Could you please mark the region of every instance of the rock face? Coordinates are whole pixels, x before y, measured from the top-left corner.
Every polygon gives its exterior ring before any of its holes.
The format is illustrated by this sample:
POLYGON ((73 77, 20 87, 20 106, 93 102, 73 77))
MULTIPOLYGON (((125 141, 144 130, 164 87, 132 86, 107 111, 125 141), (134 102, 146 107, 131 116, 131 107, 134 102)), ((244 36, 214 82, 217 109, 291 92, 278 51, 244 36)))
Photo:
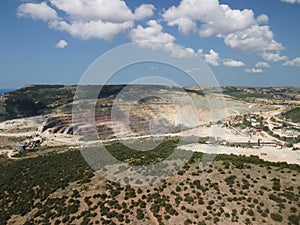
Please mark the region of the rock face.
MULTIPOLYGON (((72 135, 76 133, 83 135, 96 134, 105 136, 106 135, 151 135, 169 133, 173 133, 188 128, 195 127, 202 123, 206 123, 216 121, 224 118, 222 114, 218 115, 219 105, 218 97, 220 93, 213 93, 214 90, 209 90, 216 98, 208 104, 209 96, 204 96, 203 90, 199 87, 192 87, 184 88, 153 85, 122 85, 100 86, 95 85, 75 87, 76 86, 50 85, 30 85, 0 97, 0 121, 17 118, 29 117, 39 115, 48 116, 47 121, 41 125, 39 132, 43 133, 72 135), (71 115, 75 108, 78 112, 75 117, 71 115), (91 96, 91 93, 99 93, 96 97, 91 96), (78 95, 78 89, 81 91, 78 95), (189 99, 192 99, 192 105, 189 99)), ((253 96, 252 89, 248 88, 239 88, 227 87, 222 89, 227 96, 232 95, 240 98, 244 97, 253 96), (240 94, 244 89, 247 92, 245 96, 240 94)), ((295 95, 300 92, 299 89, 289 88, 275 90, 264 88, 264 96, 270 96, 273 92, 280 93, 284 92, 288 95, 295 95)), ((240 107, 234 101, 229 103, 235 111, 249 106, 244 104, 240 107)))
POLYGON ((53 115, 49 116, 47 120, 43 126, 42 126, 40 131, 43 133, 45 132, 51 134, 57 133, 60 134, 73 134, 73 128, 71 124, 71 122, 72 118, 70 114, 63 114, 59 115, 53 115))
POLYGON ((168 133, 172 133, 181 130, 182 127, 186 127, 181 122, 177 110, 170 104, 168 104, 164 101, 155 100, 155 102, 150 102, 138 104, 135 104, 131 102, 123 102, 122 105, 115 108, 110 104, 102 104, 96 108, 94 118, 88 118, 83 114, 88 114, 88 112, 82 111, 82 118, 72 121, 72 113, 53 115, 49 115, 46 123, 42 126, 40 131, 43 133, 56 134, 67 134, 72 135, 75 133, 83 135, 95 134, 96 131, 98 135, 124 135, 128 136, 135 135, 151 135, 168 133))
MULTIPOLYGON (((194 118, 198 118, 198 113, 197 109, 193 109, 191 103, 185 98, 190 96, 184 92, 180 88, 176 88, 157 86, 132 86, 126 89, 122 92, 104 91, 98 99, 94 100, 89 97, 74 100, 73 104, 67 106, 57 114, 51 114, 40 132, 45 132, 57 134, 68 134, 91 135, 95 134, 104 136, 109 135, 125 136, 140 135, 152 135, 169 133, 173 133, 189 127, 197 126, 193 119, 193 111, 194 113, 194 118), (72 108, 75 115, 72 119, 72 108)), ((121 91, 114 86, 113 91, 121 91)))

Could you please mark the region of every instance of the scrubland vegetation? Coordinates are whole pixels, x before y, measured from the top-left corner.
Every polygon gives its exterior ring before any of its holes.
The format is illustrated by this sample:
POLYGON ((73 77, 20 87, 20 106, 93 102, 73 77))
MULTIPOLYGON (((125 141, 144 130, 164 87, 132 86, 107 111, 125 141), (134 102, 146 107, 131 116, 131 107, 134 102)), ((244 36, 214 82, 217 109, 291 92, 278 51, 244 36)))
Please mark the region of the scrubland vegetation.
MULTIPOLYGON (((283 163, 273 163, 264 161, 256 157, 242 157, 230 155, 218 155, 213 163, 204 167, 202 160, 203 153, 194 153, 189 162, 172 177, 157 184, 148 186, 137 186, 123 185, 106 180, 99 175, 95 175, 80 154, 79 150, 72 150, 59 153, 54 152, 41 156, 11 161, 1 156, 0 177, 0 218, 1 224, 11 223, 20 224, 20 220, 24 224, 295 224, 299 224, 300 218, 300 185, 299 181, 300 166, 283 163)), ((132 153, 118 142, 108 146, 109 151, 117 158, 125 161, 131 158, 132 165, 152 164, 162 160, 170 154, 175 148, 177 141, 172 139, 163 141, 154 151, 132 153)))
POLYGON ((296 122, 294 123, 300 122, 300 107, 299 107, 292 109, 283 114, 284 117, 291 120, 291 121, 296 122))

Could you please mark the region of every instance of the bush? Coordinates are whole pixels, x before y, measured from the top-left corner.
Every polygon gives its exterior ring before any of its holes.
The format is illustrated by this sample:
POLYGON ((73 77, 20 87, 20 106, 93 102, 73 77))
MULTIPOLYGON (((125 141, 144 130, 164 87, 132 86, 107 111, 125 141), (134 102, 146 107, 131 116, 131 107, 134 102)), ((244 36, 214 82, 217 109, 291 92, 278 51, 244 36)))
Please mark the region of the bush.
POLYGON ((254 211, 251 209, 249 209, 247 213, 249 216, 254 216, 254 211))
POLYGON ((274 178, 270 181, 273 181, 273 185, 272 189, 275 191, 280 191, 281 185, 280 184, 280 180, 276 178, 274 178))
POLYGON ((171 217, 168 215, 166 215, 164 216, 165 220, 169 220, 171 217))
POLYGON ((271 213, 271 217, 273 220, 278 222, 282 222, 283 218, 280 214, 276 213, 271 213))
POLYGON ((237 176, 234 175, 230 176, 226 178, 225 179, 226 184, 229 185, 233 185, 234 183, 234 179, 235 181, 236 177, 237 176))
POLYGON ((214 223, 217 223, 221 220, 217 217, 214 217, 213 221, 214 219, 214 223))
POLYGON ((142 210, 138 208, 137 211, 137 219, 140 220, 144 219, 144 214, 142 210))
POLYGON ((291 207, 290 210, 292 213, 296 213, 297 211, 298 210, 294 207, 291 207))
POLYGON ((296 216, 298 215, 291 215, 288 217, 288 221, 293 225, 299 225, 300 219, 300 215, 296 216))
POLYGON ((188 220, 185 220, 184 225, 192 224, 192 221, 190 219, 186 219, 188 220))
POLYGON ((285 200, 273 194, 270 194, 269 196, 269 200, 270 199, 276 202, 276 203, 280 203, 285 202, 285 200))

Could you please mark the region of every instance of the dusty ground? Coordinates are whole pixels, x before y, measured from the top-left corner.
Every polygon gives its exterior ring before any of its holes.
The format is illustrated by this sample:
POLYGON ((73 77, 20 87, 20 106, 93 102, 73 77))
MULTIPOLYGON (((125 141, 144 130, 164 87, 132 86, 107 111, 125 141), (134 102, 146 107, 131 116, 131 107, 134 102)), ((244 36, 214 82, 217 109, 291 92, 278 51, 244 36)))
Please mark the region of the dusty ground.
POLYGON ((223 146, 219 146, 203 144, 191 144, 189 145, 181 146, 178 148, 185 150, 196 152, 201 152, 211 154, 226 154, 231 155, 229 154, 251 156, 249 155, 257 156, 262 159, 269 161, 276 162, 286 162, 292 164, 296 164, 300 165, 300 151, 294 151, 289 148, 284 148, 282 149, 274 147, 270 147, 266 146, 259 148, 245 148, 239 147, 241 148, 223 146))
POLYGON ((192 136, 209 137, 213 137, 221 139, 230 142, 248 142, 249 140, 252 142, 257 142, 259 138, 265 141, 273 141, 274 139, 273 137, 264 132, 258 132, 254 135, 249 135, 247 131, 248 131, 248 129, 238 130, 240 129, 228 128, 224 127, 220 125, 214 125, 210 127, 204 126, 203 126, 185 131, 184 131, 178 134, 184 136, 192 136))

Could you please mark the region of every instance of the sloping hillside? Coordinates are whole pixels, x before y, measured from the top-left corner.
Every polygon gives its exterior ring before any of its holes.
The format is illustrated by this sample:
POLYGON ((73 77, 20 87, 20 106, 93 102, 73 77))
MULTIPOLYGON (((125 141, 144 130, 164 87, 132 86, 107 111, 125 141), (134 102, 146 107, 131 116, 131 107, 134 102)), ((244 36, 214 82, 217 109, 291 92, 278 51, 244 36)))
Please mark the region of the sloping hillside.
POLYGON ((38 115, 49 112, 54 109, 65 104, 72 102, 75 91, 75 86, 53 85, 29 85, 31 86, 26 86, 16 91, 5 94, 2 98, 2 111, 0 115, 0 121, 17 118, 27 117, 31 116, 38 115))
POLYGON ((298 123, 296 122, 300 122, 300 107, 298 107, 293 109, 292 109, 288 111, 283 114, 285 118, 292 120, 292 121, 298 123))
MULTIPOLYGON (((50 113, 57 108, 72 102, 76 91, 76 86, 52 85, 27 85, 22 88, 12 92, 4 94, 0 99, 0 121, 11 119, 27 117, 50 113)), ((96 91, 101 90, 97 98, 107 98, 114 99, 118 94, 126 85, 107 85, 103 86, 95 85, 80 86, 80 98, 88 99, 95 96, 89 96, 96 91)), ((172 91, 174 90, 179 91, 183 90, 181 88, 152 85, 131 85, 130 91, 134 87, 134 93, 137 97, 141 93, 156 93, 165 90, 172 91)))

